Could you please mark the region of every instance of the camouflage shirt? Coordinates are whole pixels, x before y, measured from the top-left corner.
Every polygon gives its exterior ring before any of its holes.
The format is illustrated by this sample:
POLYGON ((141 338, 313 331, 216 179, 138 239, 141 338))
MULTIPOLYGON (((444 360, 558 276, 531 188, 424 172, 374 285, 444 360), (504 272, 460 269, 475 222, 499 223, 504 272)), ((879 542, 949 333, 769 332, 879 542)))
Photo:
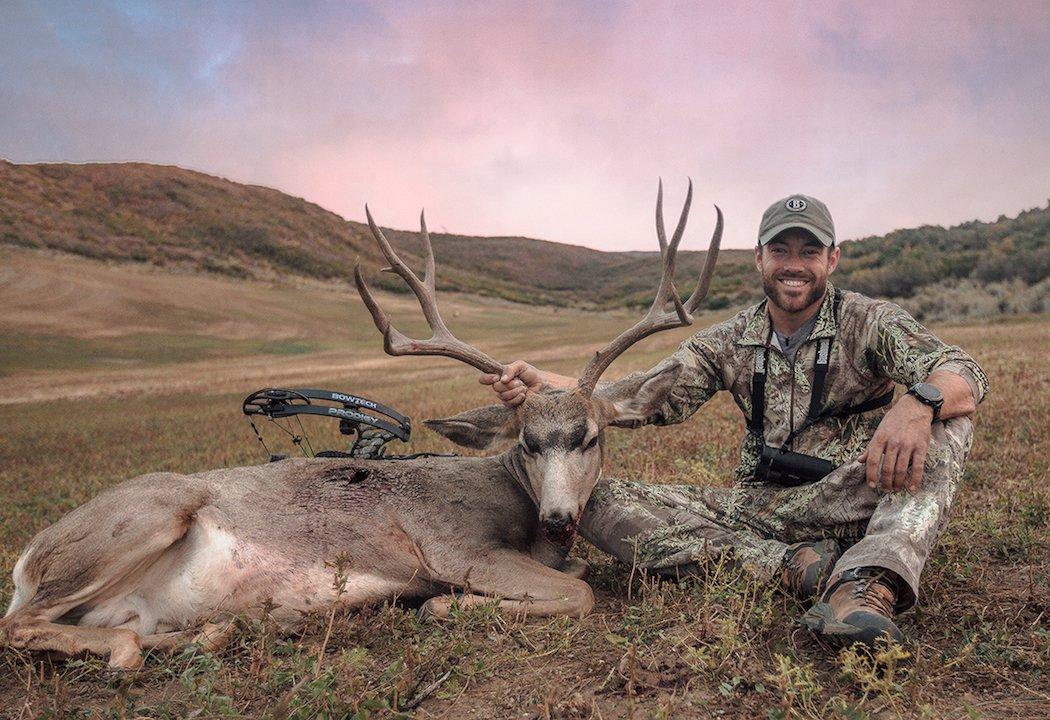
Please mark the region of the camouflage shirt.
MULTIPOLYGON (((834 289, 829 282, 828 291, 808 340, 798 349, 794 364, 789 364, 774 338, 770 345, 765 394, 765 442, 779 447, 806 419, 809 408, 815 357, 814 347, 821 338, 834 338, 825 387, 824 408, 843 409, 882 395, 898 383, 906 387, 925 380, 935 369, 955 372, 968 381, 978 403, 988 390, 988 381, 981 367, 962 349, 942 342, 897 305, 853 292, 843 292, 837 321, 834 312, 834 289)), ((756 353, 763 353, 771 334, 769 316, 764 301, 688 338, 667 362, 677 360, 685 366, 663 407, 640 424, 671 424, 684 421, 719 390, 728 390, 747 419, 751 417, 751 389, 756 353)), ((861 414, 824 418, 800 433, 789 449, 828 460, 838 467, 856 458, 866 448, 887 407, 861 414)), ((749 431, 744 438, 737 476, 738 482, 752 482, 762 440, 749 431)))

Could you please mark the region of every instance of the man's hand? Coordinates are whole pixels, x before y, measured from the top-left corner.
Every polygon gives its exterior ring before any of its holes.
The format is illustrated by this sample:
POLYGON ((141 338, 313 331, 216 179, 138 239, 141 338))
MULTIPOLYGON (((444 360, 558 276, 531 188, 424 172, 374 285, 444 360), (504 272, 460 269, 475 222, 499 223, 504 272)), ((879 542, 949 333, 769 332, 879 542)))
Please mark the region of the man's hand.
POLYGON ((573 387, 576 383, 575 379, 542 371, 523 361, 518 360, 506 365, 501 375, 489 374, 482 375, 479 379, 480 384, 490 385, 507 407, 514 407, 522 403, 529 391, 538 391, 545 386, 566 389, 573 387))
POLYGON ((877 429, 867 449, 857 460, 866 464, 866 475, 868 486, 874 489, 880 486, 886 492, 898 491, 906 487, 913 493, 920 488, 930 439, 933 409, 909 395, 904 395, 884 417, 877 429))
MULTIPOLYGON (((880 485, 887 492, 908 488, 912 493, 920 489, 931 433, 932 408, 909 395, 904 395, 885 416, 876 431, 867 449, 857 460, 866 463, 867 484, 874 489, 880 485)), ((942 391, 943 401, 939 418, 943 420, 972 414, 977 406, 969 383, 957 373, 947 370, 937 370, 925 380, 942 391)))

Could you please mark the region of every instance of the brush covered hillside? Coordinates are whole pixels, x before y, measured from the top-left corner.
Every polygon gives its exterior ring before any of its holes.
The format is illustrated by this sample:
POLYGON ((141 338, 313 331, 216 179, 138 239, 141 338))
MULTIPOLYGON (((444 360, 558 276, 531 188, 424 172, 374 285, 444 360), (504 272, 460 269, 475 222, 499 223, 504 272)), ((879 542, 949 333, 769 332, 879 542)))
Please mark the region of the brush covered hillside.
MULTIPOLYGON (((0 160, 0 243, 70 252, 89 257, 264 279, 280 276, 346 280, 359 257, 373 282, 390 291, 404 291, 398 279, 375 272, 383 264, 366 225, 342 218, 311 203, 268 188, 245 185, 180 168, 143 164, 14 164, 0 160)), ((934 320, 1044 312, 1047 305, 1047 277, 1050 272, 1050 205, 989 223, 975 221, 952 227, 926 226, 843 243, 843 260, 836 278, 840 286, 898 300, 923 319, 934 320)), ((433 233, 439 288, 502 298, 523 303, 606 308, 648 304, 659 270, 655 252, 615 253, 520 237, 475 237, 433 233)), ((707 306, 716 310, 757 300, 761 293, 747 249, 722 252, 718 271, 707 306)), ((389 237, 409 262, 419 266, 419 237, 412 231, 388 230, 389 237)), ((683 251, 679 261, 679 278, 695 277, 706 253, 683 251)), ((714 220, 696 212, 692 222, 703 227, 714 220)))
POLYGON ((1024 211, 1012 218, 1002 216, 990 223, 972 221, 948 228, 929 226, 895 231, 881 237, 872 237, 842 243, 843 259, 835 279, 839 285, 873 296, 895 299, 923 320, 981 319, 1004 314, 1042 313, 1050 307, 1050 207, 1024 211))
MULTIPOLYGON (((378 287, 397 292, 406 291, 399 279, 375 271, 385 265, 366 224, 350 222, 307 201, 263 187, 245 185, 180 168, 143 164, 14 164, 0 160, 0 243, 57 250, 99 259, 134 262, 261 279, 287 275, 325 279, 350 279, 355 261, 360 258, 367 275, 378 287)), ((431 233, 438 265, 438 289, 475 293, 524 303, 590 307, 618 307, 646 302, 660 271, 654 253, 606 253, 577 246, 517 237, 483 238, 431 233)), ((748 251, 725 251, 715 292, 731 296, 739 292, 744 279, 750 280, 748 251)), ((385 230, 408 263, 420 268, 421 246, 416 232, 385 230)), ((681 277, 699 271, 705 252, 683 253, 678 266, 681 277)))

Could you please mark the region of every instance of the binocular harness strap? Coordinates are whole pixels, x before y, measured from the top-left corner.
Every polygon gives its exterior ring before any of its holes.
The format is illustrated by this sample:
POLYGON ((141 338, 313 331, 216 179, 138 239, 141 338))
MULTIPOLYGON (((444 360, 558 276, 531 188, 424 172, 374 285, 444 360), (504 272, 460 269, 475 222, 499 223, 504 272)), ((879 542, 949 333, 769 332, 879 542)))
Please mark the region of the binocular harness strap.
MULTIPOLYGON (((893 390, 859 404, 837 411, 824 408, 824 394, 827 375, 830 363, 833 338, 820 338, 815 349, 814 369, 811 398, 806 420, 790 434, 783 444, 782 450, 787 450, 789 446, 798 435, 818 421, 828 417, 837 416, 842 417, 865 412, 883 407, 893 400, 893 390)), ((751 390, 752 412, 748 422, 748 428, 764 441, 765 388, 773 330, 771 326, 763 352, 756 352, 751 390)), ((837 324, 842 297, 840 289, 835 288, 833 302, 833 314, 837 324)))
POLYGON ((755 352, 755 365, 752 378, 751 388, 752 414, 748 424, 749 430, 756 433, 762 438, 764 430, 764 417, 766 370, 768 365, 769 351, 769 344, 771 340, 773 331, 771 327, 763 353, 755 352))

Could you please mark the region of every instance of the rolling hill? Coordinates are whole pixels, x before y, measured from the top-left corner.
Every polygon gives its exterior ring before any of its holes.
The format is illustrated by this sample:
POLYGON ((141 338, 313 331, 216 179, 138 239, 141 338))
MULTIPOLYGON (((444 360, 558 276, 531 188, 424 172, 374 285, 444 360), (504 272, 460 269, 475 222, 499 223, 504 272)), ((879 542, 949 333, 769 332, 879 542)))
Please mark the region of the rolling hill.
MULTIPOLYGON (((383 264, 366 225, 344 219, 310 202, 268 188, 246 185, 175 167, 135 163, 107 164, 15 164, 0 160, 0 243, 61 251, 109 261, 143 263, 238 277, 269 278, 288 276, 347 280, 358 257, 375 283, 390 291, 404 292, 399 279, 374 272, 383 264)), ((843 243, 843 261, 836 277, 841 286, 900 300, 918 314, 929 318, 1043 311, 1046 301, 1046 279, 1050 271, 1050 205, 991 223, 971 222, 949 228, 926 226, 843 243)), ((524 303, 599 308, 648 304, 659 271, 654 252, 607 252, 524 237, 476 237, 433 233, 439 288, 497 297, 524 303)), ((748 249, 723 251, 708 307, 719 308, 750 302, 761 294, 748 249)), ((419 241, 414 231, 388 230, 389 237, 410 263, 419 264, 419 241)), ((683 252, 679 264, 679 278, 696 276, 705 252, 683 252)))
MULTIPOLYGON (((324 279, 350 279, 355 259, 360 258, 373 281, 388 290, 403 292, 400 280, 374 271, 384 263, 366 224, 348 221, 309 202, 266 188, 241 184, 180 168, 142 164, 14 164, 0 160, 0 243, 70 252, 99 259, 136 262, 245 277, 268 278, 286 274, 324 279)), ((582 247, 520 237, 473 237, 433 233, 440 289, 488 295, 526 303, 609 307, 642 302, 656 284, 658 268, 651 253, 606 253, 582 247)), ((416 232, 386 230, 393 244, 418 266, 421 249, 416 232)), ((734 263, 743 272, 750 253, 729 250, 723 256, 723 276, 734 263)), ((705 253, 683 253, 680 273, 698 271, 705 253)), ((738 279, 718 288, 727 291, 739 284, 738 279)))

